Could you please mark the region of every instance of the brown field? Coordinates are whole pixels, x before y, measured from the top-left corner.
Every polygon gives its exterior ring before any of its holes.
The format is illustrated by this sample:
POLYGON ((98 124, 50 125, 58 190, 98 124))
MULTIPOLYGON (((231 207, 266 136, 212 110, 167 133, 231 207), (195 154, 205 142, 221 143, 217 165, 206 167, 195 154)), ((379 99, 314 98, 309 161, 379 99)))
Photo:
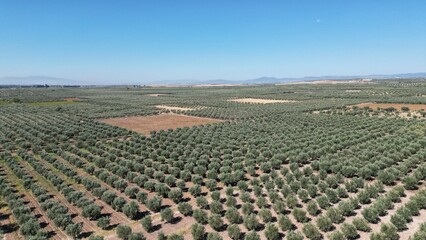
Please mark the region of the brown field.
POLYGON ((205 124, 222 122, 222 120, 216 119, 189 116, 173 114, 160 114, 162 115, 146 116, 123 117, 117 118, 113 118, 100 120, 101 122, 135 131, 142 134, 149 135, 152 130, 158 131, 161 130, 174 129, 178 128, 196 126, 205 124))
POLYGON ((267 99, 249 98, 242 98, 238 99, 233 99, 227 100, 232 102, 247 103, 258 103, 262 104, 275 103, 286 103, 295 102, 297 101, 289 100, 277 100, 267 99))
POLYGON ((362 103, 355 106, 362 107, 369 107, 373 109, 384 108, 388 108, 393 107, 399 110, 401 110, 402 107, 408 107, 410 110, 411 111, 426 110, 426 105, 424 104, 401 104, 391 103, 387 104, 381 103, 362 103))

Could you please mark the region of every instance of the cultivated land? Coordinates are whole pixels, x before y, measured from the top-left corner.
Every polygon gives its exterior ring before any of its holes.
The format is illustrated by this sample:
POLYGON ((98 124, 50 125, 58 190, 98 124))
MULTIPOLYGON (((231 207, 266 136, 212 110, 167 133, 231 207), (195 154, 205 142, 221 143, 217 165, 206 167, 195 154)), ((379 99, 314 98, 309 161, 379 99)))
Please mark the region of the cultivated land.
POLYGON ((0 89, 0 230, 5 239, 64 239, 68 238, 101 239, 272 239, 403 239, 424 240, 426 235, 426 114, 425 81, 417 78, 379 81, 351 81, 347 84, 323 81, 319 84, 300 84, 252 86, 180 87, 49 89, 0 89), (272 104, 247 104, 229 99, 247 102, 272 104))
MULTIPOLYGON (((222 120, 207 118, 189 116, 174 114, 159 114, 161 115, 147 116, 139 116, 127 117, 115 118, 103 119, 99 121, 105 123, 112 125, 120 127, 140 133, 147 135, 149 135, 152 131, 156 131, 172 129, 202 125, 211 123, 215 123, 222 122, 222 120)), ((182 110, 174 108, 171 110, 182 110)))

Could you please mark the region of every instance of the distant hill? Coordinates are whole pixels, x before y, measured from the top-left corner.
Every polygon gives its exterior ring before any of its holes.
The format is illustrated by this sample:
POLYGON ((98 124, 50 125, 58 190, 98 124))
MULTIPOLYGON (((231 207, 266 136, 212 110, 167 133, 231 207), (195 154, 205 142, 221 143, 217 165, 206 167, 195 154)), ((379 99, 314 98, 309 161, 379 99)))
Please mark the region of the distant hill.
POLYGON ((426 72, 422 73, 415 73, 393 74, 386 75, 382 74, 366 75, 335 76, 309 76, 298 78, 292 78, 262 77, 253 79, 239 80, 227 80, 223 79, 207 80, 192 80, 188 79, 182 80, 174 80, 155 82, 148 82, 144 84, 163 85, 168 85, 166 84, 175 85, 212 85, 225 84, 229 85, 242 84, 273 84, 282 83, 301 82, 306 81, 329 80, 340 80, 363 79, 386 79, 409 78, 426 78, 426 72))
POLYGON ((29 76, 25 77, 6 77, 0 78, 0 85, 46 85, 44 84, 51 85, 78 85, 83 84, 79 81, 78 81, 70 79, 53 77, 45 76, 29 76))
MULTIPOLYGON (((426 78, 426 72, 416 73, 392 74, 386 75, 382 74, 366 75, 336 76, 308 76, 299 78, 283 77, 285 78, 269 77, 262 77, 253 79, 237 80, 216 79, 210 80, 202 80, 186 79, 178 80, 146 81, 142 80, 138 82, 133 81, 129 82, 121 81, 118 83, 109 85, 135 85, 133 84, 142 85, 216 85, 220 84, 225 85, 250 84, 270 84, 285 83, 322 80, 340 80, 361 79, 365 78, 372 79, 386 79, 409 78, 426 78)), ((6 77, 0 78, 0 85, 79 85, 105 85, 105 83, 101 83, 81 81, 70 79, 45 76, 28 76, 26 77, 6 77)))

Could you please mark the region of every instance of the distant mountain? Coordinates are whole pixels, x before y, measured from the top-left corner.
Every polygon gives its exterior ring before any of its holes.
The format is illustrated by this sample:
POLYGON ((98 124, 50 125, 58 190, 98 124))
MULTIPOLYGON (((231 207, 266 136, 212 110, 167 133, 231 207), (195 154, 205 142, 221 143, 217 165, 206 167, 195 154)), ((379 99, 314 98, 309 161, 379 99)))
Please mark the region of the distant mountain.
MULTIPOLYGON (((422 72, 420 73, 388 74, 388 75, 383 74, 363 75, 339 76, 309 76, 296 78, 286 77, 282 78, 270 77, 262 77, 253 79, 237 80, 216 79, 210 80, 198 80, 190 79, 174 80, 152 81, 141 81, 137 82, 133 81, 129 82, 120 81, 119 85, 174 85, 180 86, 197 85, 228 85, 251 84, 273 84, 323 80, 340 80, 363 79, 387 79, 410 78, 426 78, 426 72, 422 72)), ((0 85, 45 85, 43 84, 52 85, 96 85, 96 82, 79 81, 70 79, 45 76, 29 76, 25 77, 6 77, 0 78, 0 85)), ((105 83, 99 84, 97 85, 105 85, 105 83)), ((117 85, 119 84, 109 84, 112 85, 117 85)))
POLYGON ((272 84, 281 83, 302 82, 306 81, 329 80, 340 80, 363 79, 386 79, 409 78, 426 78, 426 72, 421 73, 412 73, 396 74, 392 74, 384 75, 386 74, 364 75, 338 76, 309 76, 297 78, 293 78, 289 77, 285 78, 267 77, 262 77, 253 79, 241 80, 226 80, 222 79, 199 81, 201 80, 185 80, 165 81, 154 83, 155 84, 162 84, 185 85, 202 85, 235 84, 272 84))
POLYGON ((83 84, 79 81, 77 81, 70 79, 53 77, 45 76, 29 76, 25 77, 6 77, 0 78, 0 85, 46 85, 44 84, 51 85, 78 85, 83 84))
POLYGON ((360 75, 340 76, 323 76, 317 77, 313 76, 309 76, 298 79, 300 80, 308 81, 319 80, 337 80, 358 79, 364 78, 373 79, 387 79, 408 78, 422 78, 426 77, 426 72, 423 72, 419 73, 413 73, 393 74, 380 74, 364 75, 360 75))

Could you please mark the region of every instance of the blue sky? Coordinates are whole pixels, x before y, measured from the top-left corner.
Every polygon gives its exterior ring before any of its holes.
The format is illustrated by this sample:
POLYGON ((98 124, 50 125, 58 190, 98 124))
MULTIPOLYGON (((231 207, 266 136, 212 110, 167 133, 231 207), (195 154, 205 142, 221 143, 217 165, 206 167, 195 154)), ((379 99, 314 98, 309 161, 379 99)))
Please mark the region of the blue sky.
POLYGON ((264 76, 293 77, 327 75, 382 74, 416 72, 426 72, 426 1, 422 0, 356 0, 351 1, 335 0, 254 1, 248 0, 219 0, 91 1, 29 1, 14 1, 0 0, 0 77, 43 75, 100 83, 125 83, 164 80, 191 79, 250 79, 264 76))

